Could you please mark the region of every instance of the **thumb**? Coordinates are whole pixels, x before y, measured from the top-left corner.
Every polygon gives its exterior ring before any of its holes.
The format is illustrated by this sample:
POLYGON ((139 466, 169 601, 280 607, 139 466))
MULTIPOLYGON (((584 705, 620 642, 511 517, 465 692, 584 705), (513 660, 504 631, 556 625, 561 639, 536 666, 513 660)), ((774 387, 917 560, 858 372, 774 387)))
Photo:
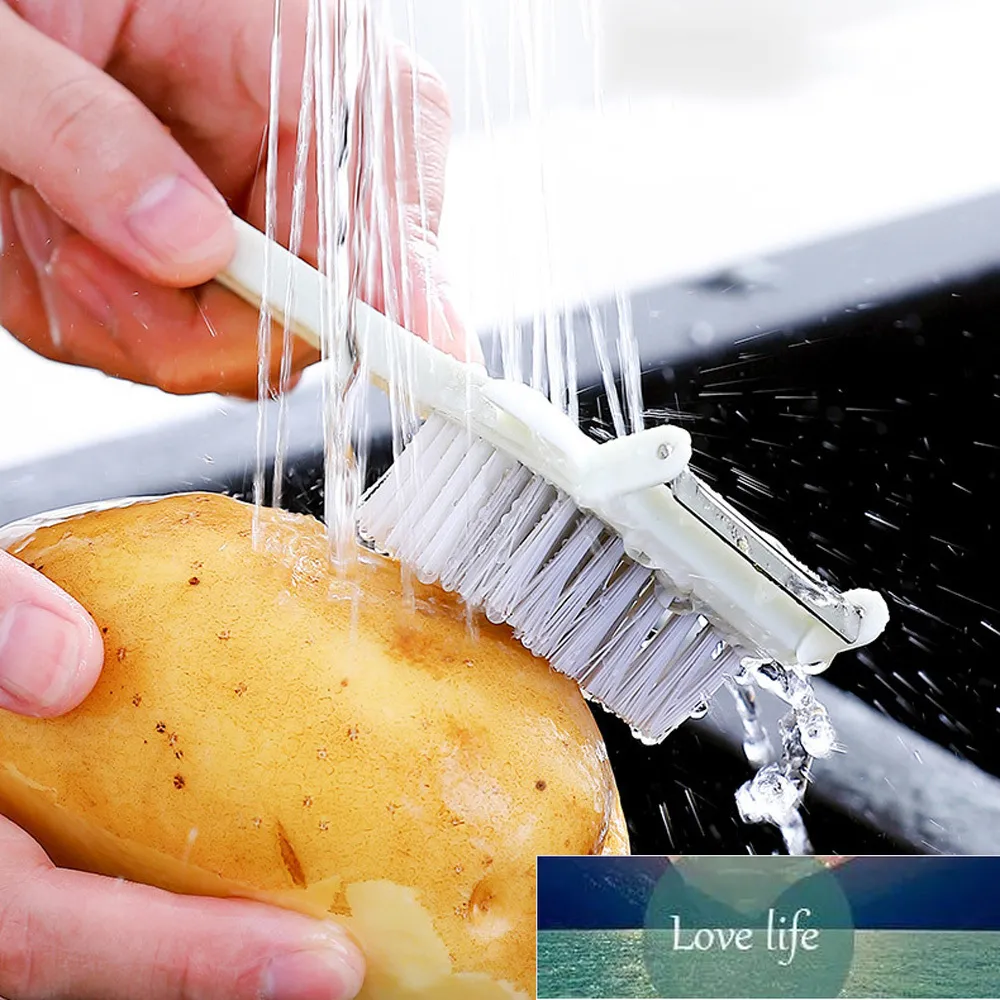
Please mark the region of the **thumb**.
POLYGON ((75 707, 89 694, 97 680, 103 663, 103 644, 96 625, 80 605, 34 569, 0 549, 0 708, 35 717, 49 717, 63 714, 75 707))
POLYGON ((220 997, 236 1000, 342 1000, 357 995, 364 973, 364 958, 340 925, 247 901, 179 896, 141 885, 53 867, 38 845, 11 823, 0 816, 0 897, 4 919, 0 923, 0 994, 30 1000, 73 997, 106 1000, 205 1000, 220 997))
POLYGON ((115 80, 20 19, 6 4, 0 3, 0 126, 0 167, 34 188, 67 223, 131 269, 162 285, 192 286, 208 280, 226 265, 236 245, 229 209, 209 181, 148 109, 115 80))

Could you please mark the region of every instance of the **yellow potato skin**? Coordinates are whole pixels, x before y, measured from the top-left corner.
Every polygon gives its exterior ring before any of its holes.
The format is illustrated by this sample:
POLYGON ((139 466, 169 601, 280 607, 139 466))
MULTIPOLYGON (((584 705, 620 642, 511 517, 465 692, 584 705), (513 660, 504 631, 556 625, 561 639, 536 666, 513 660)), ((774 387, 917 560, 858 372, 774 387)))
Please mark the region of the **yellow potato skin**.
POLYGON ((29 829, 58 863, 140 880, 176 891, 249 896, 345 920, 369 955, 368 997, 534 995, 535 857, 540 854, 628 853, 627 833, 602 738, 576 686, 523 649, 504 628, 469 620, 451 596, 403 579, 397 564, 365 552, 344 578, 330 569, 324 528, 311 518, 261 510, 258 546, 253 545, 253 507, 215 494, 191 494, 86 515, 40 531, 13 550, 88 608, 105 636, 105 665, 99 684, 81 707, 61 719, 40 721, 0 712, 0 810, 29 829), (430 920, 398 958, 385 937, 414 906, 406 927, 430 920))

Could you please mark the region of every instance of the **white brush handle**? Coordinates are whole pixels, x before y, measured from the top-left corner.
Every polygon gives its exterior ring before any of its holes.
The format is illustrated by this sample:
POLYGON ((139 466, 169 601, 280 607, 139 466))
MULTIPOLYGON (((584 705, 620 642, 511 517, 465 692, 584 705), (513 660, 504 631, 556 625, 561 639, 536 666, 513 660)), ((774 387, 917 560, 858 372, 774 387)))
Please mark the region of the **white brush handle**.
MULTIPOLYGON (((392 383, 406 390, 417 409, 431 409, 464 425, 576 498, 581 494, 591 503, 606 500, 671 480, 686 468, 691 454, 690 436, 680 428, 665 425, 601 445, 589 438, 541 393, 521 383, 489 378, 484 366, 454 358, 413 335, 358 299, 354 311, 354 324, 362 371, 377 384, 392 383)), ((236 220, 237 250, 231 262, 216 280, 256 307, 264 307, 277 322, 285 322, 286 303, 291 304, 288 326, 317 350, 322 348, 323 277, 310 265, 241 220, 236 220)), ((345 381, 355 363, 345 335, 326 350, 345 381)))

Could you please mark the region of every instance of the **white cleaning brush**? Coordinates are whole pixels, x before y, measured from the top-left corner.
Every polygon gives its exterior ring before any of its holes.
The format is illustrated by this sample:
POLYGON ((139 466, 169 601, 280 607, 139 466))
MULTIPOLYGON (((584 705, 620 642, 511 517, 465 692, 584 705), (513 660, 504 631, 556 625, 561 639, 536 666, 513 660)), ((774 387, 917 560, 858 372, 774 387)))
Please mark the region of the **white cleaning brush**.
MULTIPOLYGON (((645 741, 659 742, 701 706, 747 658, 820 672, 838 652, 873 642, 889 621, 882 596, 862 589, 841 594, 794 560, 781 544, 752 525, 689 470, 690 436, 670 424, 597 444, 540 393, 523 384, 489 377, 483 366, 461 362, 426 344, 359 301, 354 312, 356 359, 345 338, 334 364, 363 367, 376 382, 389 383, 398 372, 408 395, 427 418, 387 474, 365 495, 358 514, 361 536, 412 568, 422 582, 440 584, 497 623, 507 622, 526 647, 578 682, 586 694, 626 721, 645 741)), ((295 302, 290 325, 300 336, 318 345, 322 277, 306 263, 271 243, 269 289, 264 289, 264 236, 240 222, 238 252, 218 281, 281 320, 284 301, 295 302)))

